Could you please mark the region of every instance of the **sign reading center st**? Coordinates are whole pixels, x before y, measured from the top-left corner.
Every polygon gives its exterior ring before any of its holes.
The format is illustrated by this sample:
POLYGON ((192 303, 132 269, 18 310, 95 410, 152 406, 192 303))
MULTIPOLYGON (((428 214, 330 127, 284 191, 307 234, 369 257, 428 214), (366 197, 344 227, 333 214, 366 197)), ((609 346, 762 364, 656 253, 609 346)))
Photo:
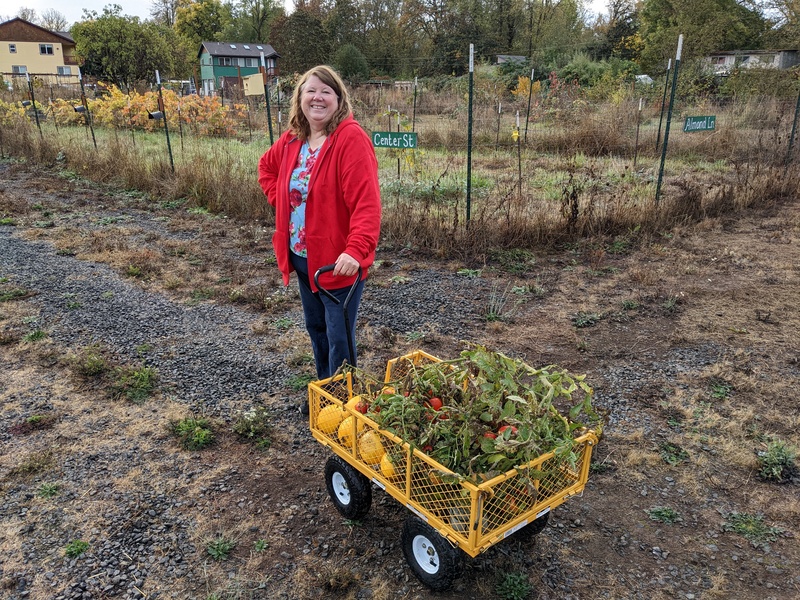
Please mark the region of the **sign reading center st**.
POLYGON ((686 132, 707 131, 711 131, 715 130, 716 116, 688 116, 685 120, 683 131, 686 132))
POLYGON ((417 134, 412 132, 381 132, 377 131, 372 133, 373 147, 379 148, 413 149, 417 147, 417 134))

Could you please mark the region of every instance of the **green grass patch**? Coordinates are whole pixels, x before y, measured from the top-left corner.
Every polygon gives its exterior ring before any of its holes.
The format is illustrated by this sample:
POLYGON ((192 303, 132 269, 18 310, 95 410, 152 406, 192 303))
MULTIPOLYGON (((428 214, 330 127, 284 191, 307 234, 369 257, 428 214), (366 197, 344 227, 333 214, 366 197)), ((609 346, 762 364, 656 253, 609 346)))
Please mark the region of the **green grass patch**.
POLYGON ((0 302, 7 302, 16 300, 25 299, 33 294, 29 291, 24 289, 18 288, 12 288, 12 289, 0 291, 0 302))
POLYGON ((155 390, 158 378, 157 371, 150 367, 143 366, 139 367, 122 367, 117 369, 114 382, 112 385, 112 395, 116 398, 125 398, 135 403, 143 403, 146 399, 152 395, 155 390))
POLYGON ((797 470, 796 460, 797 454, 797 450, 790 445, 780 440, 773 440, 768 443, 766 449, 757 453, 759 468, 758 476, 767 481, 772 481, 782 483, 788 481, 793 477, 797 470))
POLYGON ((316 378, 311 375, 307 374, 298 374, 290 377, 286 382, 286 386, 295 391, 300 391, 306 389, 309 383, 316 378))
POLYGON ((89 548, 89 543, 82 540, 74 540, 69 542, 65 548, 65 555, 70 558, 76 558, 80 556, 86 552, 89 548))
POLYGON ((780 528, 767 525, 764 521, 764 516, 759 514, 754 515, 745 513, 730 513, 727 518, 723 526, 723 530, 733 532, 743 536, 746 539, 755 547, 763 546, 769 543, 776 541, 783 532, 780 528))
POLYGON ((241 438, 256 445, 259 449, 266 450, 270 448, 272 428, 267 408, 260 406, 244 412, 233 425, 233 431, 241 438))
POLYGON ((689 460, 689 453, 679 445, 668 442, 664 442, 659 447, 659 454, 664 462, 673 466, 680 464, 689 460))
POLYGON ((198 418, 190 417, 173 422, 170 427, 172 434, 177 437, 182 448, 188 450, 200 450, 209 446, 214 442, 215 436, 210 421, 205 418, 198 418))
POLYGON ((532 594, 533 587, 526 574, 513 572, 514 573, 506 573, 502 575, 495 588, 498 597, 503 600, 525 600, 532 594))
POLYGON ((680 517, 679 513, 670 507, 657 506, 644 510, 651 520, 663 523, 670 524, 680 521, 680 517))
POLYGON ((218 536, 206 544, 206 551, 213 559, 219 561, 227 559, 235 548, 237 544, 235 540, 230 539, 223 536, 218 536))

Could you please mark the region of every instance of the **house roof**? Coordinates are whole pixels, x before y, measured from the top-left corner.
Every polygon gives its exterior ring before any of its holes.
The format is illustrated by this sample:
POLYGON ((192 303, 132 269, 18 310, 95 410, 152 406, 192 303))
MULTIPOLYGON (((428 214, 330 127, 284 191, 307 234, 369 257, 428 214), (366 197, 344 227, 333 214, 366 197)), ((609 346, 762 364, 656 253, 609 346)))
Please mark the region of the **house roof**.
POLYGON ((798 52, 798 49, 770 49, 766 50, 733 50, 712 52, 708 55, 715 56, 732 55, 736 56, 743 55, 760 55, 793 52, 798 52))
POLYGON ((262 51, 264 54, 265 58, 280 58, 280 55, 275 51, 271 45, 262 43, 220 42, 206 42, 201 43, 198 53, 198 58, 204 51, 213 56, 240 57, 250 57, 259 58, 262 51))
POLYGON ((63 32, 55 32, 44 28, 20 18, 16 17, 0 24, 0 40, 14 42, 48 42, 74 45, 76 43, 71 36, 63 32))

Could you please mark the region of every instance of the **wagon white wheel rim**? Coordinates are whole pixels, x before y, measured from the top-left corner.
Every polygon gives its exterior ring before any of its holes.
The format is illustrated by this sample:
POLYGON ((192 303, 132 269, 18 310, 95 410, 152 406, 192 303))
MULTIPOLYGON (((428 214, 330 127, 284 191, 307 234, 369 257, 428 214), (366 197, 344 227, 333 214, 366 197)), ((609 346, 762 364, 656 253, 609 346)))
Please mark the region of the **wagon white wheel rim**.
POLYGON ((351 498, 350 491, 345 477, 338 471, 337 471, 332 474, 331 479, 333 490, 339 502, 343 505, 349 505, 351 498))
POLYGON ((434 546, 428 538, 422 535, 416 535, 412 541, 412 550, 414 558, 417 563, 422 570, 429 574, 436 574, 440 568, 440 560, 437 552, 434 546))

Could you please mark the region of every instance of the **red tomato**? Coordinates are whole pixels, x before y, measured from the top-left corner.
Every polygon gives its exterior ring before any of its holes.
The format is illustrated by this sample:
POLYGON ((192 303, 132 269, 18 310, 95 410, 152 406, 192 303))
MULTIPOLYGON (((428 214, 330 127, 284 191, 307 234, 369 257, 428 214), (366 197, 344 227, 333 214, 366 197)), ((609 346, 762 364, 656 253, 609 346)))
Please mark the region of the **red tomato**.
POLYGON ((358 412, 362 414, 366 414, 367 413, 369 408, 369 404, 364 400, 362 399, 356 404, 355 409, 358 412))
POLYGON ((432 397, 429 401, 430 406, 434 409, 433 410, 437 411, 441 409, 443 405, 443 403, 441 399, 437 397, 432 397))
POLYGON ((488 431, 484 433, 483 437, 490 439, 495 439, 497 438, 497 434, 488 431))
POLYGON ((427 445, 426 445, 422 448, 423 452, 428 453, 430 453, 433 449, 433 447, 429 444, 427 445))
POLYGON ((515 426, 507 425, 502 425, 498 430, 498 434, 502 434, 508 429, 510 429, 512 434, 516 435, 517 433, 517 429, 515 426))

